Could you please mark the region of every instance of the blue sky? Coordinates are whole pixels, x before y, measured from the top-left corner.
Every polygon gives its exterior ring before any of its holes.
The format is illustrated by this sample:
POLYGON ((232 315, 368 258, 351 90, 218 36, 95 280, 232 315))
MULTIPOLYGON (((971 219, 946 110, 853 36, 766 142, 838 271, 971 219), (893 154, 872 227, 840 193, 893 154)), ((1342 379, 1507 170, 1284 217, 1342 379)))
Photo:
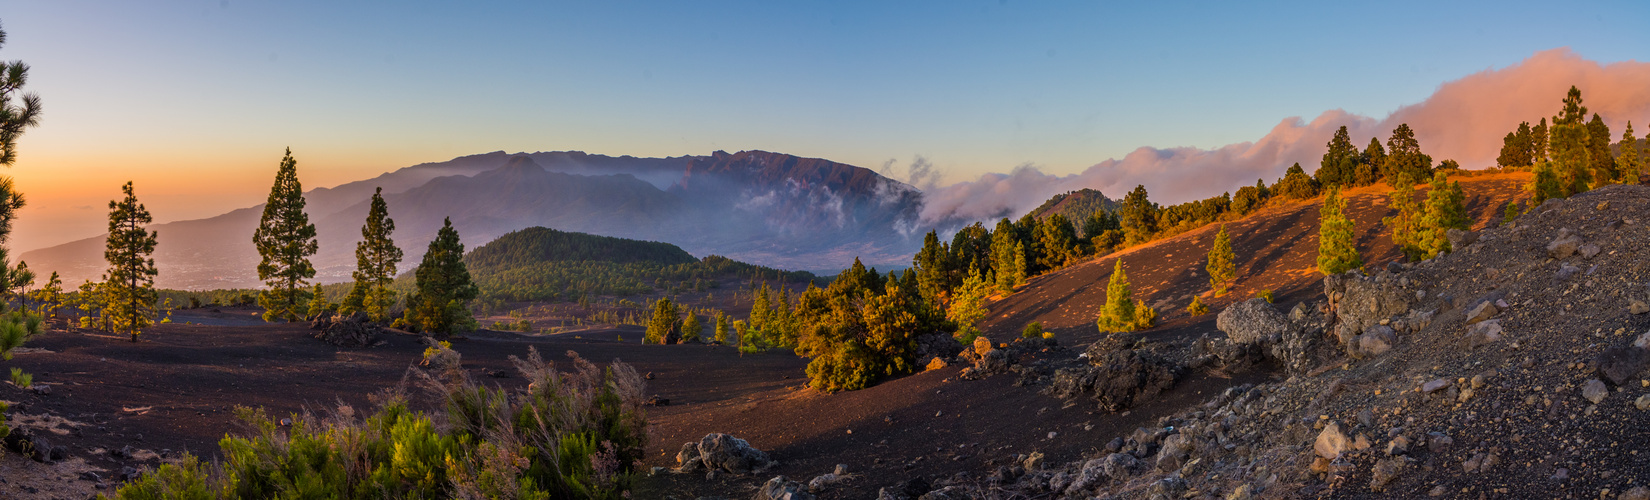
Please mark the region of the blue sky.
POLYGON ((1540 50, 1563 47, 1600 62, 1632 60, 1650 46, 1650 8, 1641 2, 1487 2, 1279 3, 1258 7, 1231 2, 1165 5, 1160 2, 244 2, 163 2, 4 1, 0 19, 10 37, 0 56, 34 66, 28 89, 41 95, 47 109, 42 125, 22 138, 21 158, 11 173, 34 198, 37 226, 20 220, 21 248, 98 234, 104 203, 132 178, 160 221, 207 216, 260 202, 283 147, 292 146, 307 187, 332 185, 421 162, 489 151, 569 150, 653 157, 759 148, 874 167, 923 155, 954 181, 1031 162, 1052 173, 1071 173, 1142 146, 1210 148, 1259 138, 1282 119, 1339 108, 1374 118, 1426 98, 1439 84, 1474 72, 1515 63, 1540 50))

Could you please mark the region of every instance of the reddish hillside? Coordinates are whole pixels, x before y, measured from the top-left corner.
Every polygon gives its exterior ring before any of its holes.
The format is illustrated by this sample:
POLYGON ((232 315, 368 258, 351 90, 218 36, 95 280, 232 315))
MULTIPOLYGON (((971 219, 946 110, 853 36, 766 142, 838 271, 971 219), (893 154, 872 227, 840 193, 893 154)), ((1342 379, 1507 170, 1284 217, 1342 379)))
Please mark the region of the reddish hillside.
MULTIPOLYGON (((1219 228, 1214 224, 1170 238, 1135 247, 1031 279, 1026 287, 990 306, 991 314, 983 329, 991 334, 1014 335, 1029 322, 1042 321, 1045 328, 1069 338, 1091 339, 1098 335, 1094 323, 1104 302, 1105 292, 1116 259, 1122 258, 1136 298, 1156 307, 1163 332, 1180 332, 1181 327, 1193 326, 1190 336, 1213 332, 1214 313, 1192 319, 1184 310, 1194 294, 1203 294, 1203 301, 1215 313, 1228 304, 1253 297, 1261 289, 1272 289, 1280 303, 1293 302, 1321 292, 1321 276, 1316 267, 1320 198, 1268 208, 1227 225, 1235 253, 1238 278, 1233 292, 1217 299, 1208 294, 1206 255, 1219 228)), ((1384 264, 1401 257, 1380 220, 1389 214, 1386 185, 1377 185, 1347 191, 1349 215, 1355 220, 1360 250, 1366 262, 1384 264)), ((1515 173, 1458 178, 1467 197, 1467 208, 1476 229, 1501 219, 1506 202, 1522 198, 1521 189, 1529 174, 1515 173)))

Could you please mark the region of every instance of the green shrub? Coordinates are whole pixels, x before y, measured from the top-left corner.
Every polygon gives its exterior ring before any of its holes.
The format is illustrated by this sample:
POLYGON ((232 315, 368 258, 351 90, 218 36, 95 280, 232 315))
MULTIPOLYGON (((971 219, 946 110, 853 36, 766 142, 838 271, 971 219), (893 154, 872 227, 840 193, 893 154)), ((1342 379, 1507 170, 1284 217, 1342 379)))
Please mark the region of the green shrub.
POLYGON ((1156 310, 1148 306, 1143 301, 1137 301, 1134 312, 1135 314, 1134 323, 1136 329, 1147 329, 1155 326, 1155 320, 1157 316, 1156 310))
POLYGON ((1273 292, 1269 289, 1263 289, 1258 292, 1256 296, 1264 299, 1269 303, 1274 303, 1274 297, 1273 292))
POLYGON ((11 382, 16 386, 20 388, 28 388, 32 386, 32 374, 24 373, 21 368, 13 367, 11 370, 11 382))
POLYGON ((1189 305, 1186 310, 1191 316, 1198 316, 1209 313, 1209 309, 1206 305, 1202 303, 1199 296, 1194 295, 1193 301, 1189 305))
POLYGON ((446 407, 443 415, 431 416, 408 409, 405 396, 398 393, 379 395, 377 411, 359 419, 348 406, 341 406, 324 419, 310 414, 294 415, 290 428, 284 428, 260 409, 238 408, 236 414, 253 429, 248 436, 226 436, 220 442, 225 462, 206 467, 187 455, 181 464, 168 464, 119 489, 114 496, 123 499, 315 498, 581 498, 614 499, 628 497, 628 489, 647 442, 642 379, 630 366, 615 361, 604 369, 571 353, 573 370, 561 373, 530 348, 528 359, 510 358, 528 383, 523 393, 481 386, 463 373, 444 379, 418 370, 419 380, 446 407))
POLYGON ((1022 338, 1039 338, 1043 336, 1044 332, 1042 323, 1039 321, 1028 324, 1022 331, 1022 338))

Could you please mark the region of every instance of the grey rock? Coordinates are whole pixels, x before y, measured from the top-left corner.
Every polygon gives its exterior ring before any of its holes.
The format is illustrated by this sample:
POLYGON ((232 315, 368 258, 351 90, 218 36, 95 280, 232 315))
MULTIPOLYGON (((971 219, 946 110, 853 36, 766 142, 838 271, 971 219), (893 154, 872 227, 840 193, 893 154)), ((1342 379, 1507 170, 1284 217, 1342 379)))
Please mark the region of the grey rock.
POLYGON ((1487 320, 1491 318, 1500 312, 1496 305, 1489 301, 1484 301, 1474 306, 1467 311, 1466 322, 1468 325, 1487 320))
POLYGON ((1567 229, 1561 229, 1560 236, 1549 243, 1546 248, 1551 257, 1562 260, 1574 254, 1578 250, 1582 243, 1581 239, 1577 235, 1573 234, 1567 229))
POLYGON ((1385 451, 1388 456, 1402 455, 1407 453, 1411 444, 1409 439, 1405 436, 1399 435, 1390 440, 1385 451))
POLYGON ((1159 450, 1156 461, 1156 469, 1166 472, 1171 472, 1179 469, 1188 457, 1191 450, 1191 444, 1184 434, 1173 434, 1164 439, 1162 446, 1159 450))
POLYGON ((1581 389, 1583 397, 1594 404, 1598 404, 1602 402, 1608 394, 1609 390, 1603 382, 1597 379, 1590 379, 1583 383, 1581 389))
POLYGON ((1641 395, 1641 396, 1635 400, 1634 404, 1636 408, 1642 411, 1650 411, 1650 394, 1641 395))
POLYGON ((703 438, 697 445, 698 457, 707 469, 720 470, 736 474, 759 473, 769 469, 777 464, 765 453, 752 447, 744 440, 726 434, 712 433, 703 438))
POLYGON ((1327 424, 1314 441, 1314 451, 1318 456, 1328 459, 1333 459, 1338 457, 1343 453, 1353 448, 1353 440, 1346 435, 1338 422, 1332 421, 1327 424))
POLYGON ((1581 245, 1577 250, 1584 259, 1591 259, 1601 252, 1601 248, 1595 244, 1588 243, 1581 245))
POLYGON ((1650 313, 1650 304, 1647 304, 1644 300, 1633 299, 1630 303, 1627 309, 1630 314, 1638 315, 1641 314, 1650 313))
POLYGON ((1231 342, 1239 344, 1261 342, 1280 338, 1290 326, 1289 318, 1278 311, 1263 298, 1254 298, 1227 307, 1216 318, 1216 328, 1226 333, 1231 342))
POLYGON ((1423 393, 1430 393, 1438 391, 1448 387, 1452 385, 1452 382, 1448 379, 1440 378, 1424 383, 1421 388, 1423 393))
POLYGON ((1427 437, 1428 450, 1433 453, 1437 453, 1447 449, 1453 445, 1453 439, 1449 436, 1440 432, 1430 432, 1427 437))
POLYGON ((1391 350, 1393 344, 1397 343, 1397 335, 1393 329, 1384 325, 1376 325, 1368 328, 1359 336, 1356 353, 1361 357, 1372 357, 1381 355, 1391 350))
POLYGON ((1615 385, 1624 385, 1632 381, 1650 365, 1650 351, 1643 348, 1631 346, 1621 346, 1607 349, 1592 360, 1591 365, 1597 367, 1598 374, 1615 385))
POLYGON ((1372 467, 1370 489, 1375 492, 1381 492, 1406 469, 1408 464, 1407 460, 1401 457, 1390 457, 1379 461, 1372 467))
POLYGON ((1579 268, 1568 263, 1563 263, 1554 275, 1556 280, 1566 280, 1580 272, 1579 268))
POLYGON ((1486 320, 1469 326, 1464 337, 1468 348, 1476 347, 1485 344, 1500 341, 1504 339, 1504 330, 1500 324, 1500 320, 1486 320))
POLYGON ((1446 231, 1445 236, 1449 243, 1452 252, 1459 252, 1466 248, 1467 246, 1477 242, 1479 238, 1479 233, 1472 231, 1465 231, 1460 229, 1452 228, 1446 231))
POLYGON ((1618 498, 1618 500, 1650 500, 1650 488, 1646 488, 1645 486, 1636 486, 1622 493, 1618 498))
POLYGON ((52 394, 52 389, 50 385, 42 384, 38 384, 30 386, 29 390, 35 394, 44 396, 52 394))
POLYGON ((755 500, 810 500, 815 497, 808 492, 805 486, 798 482, 789 480, 786 476, 777 476, 764 483, 753 498, 755 500))

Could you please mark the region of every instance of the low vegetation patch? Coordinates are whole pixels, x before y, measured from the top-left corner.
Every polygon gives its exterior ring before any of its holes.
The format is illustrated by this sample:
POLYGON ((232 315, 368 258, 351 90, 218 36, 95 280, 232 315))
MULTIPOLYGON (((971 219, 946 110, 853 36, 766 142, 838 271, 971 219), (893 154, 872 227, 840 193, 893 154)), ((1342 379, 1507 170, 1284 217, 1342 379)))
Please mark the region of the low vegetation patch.
POLYGON ((642 378, 628 365, 615 361, 604 369, 569 352, 573 370, 561 373, 531 349, 526 359, 510 358, 529 385, 519 392, 481 386, 460 369, 418 373, 425 387, 443 403, 444 413, 432 415, 412 410, 400 390, 375 396, 377 409, 361 417, 349 406, 338 407, 325 416, 294 414, 289 428, 260 409, 237 408, 237 416, 251 428, 245 436, 226 436, 219 442, 225 458, 221 463, 204 463, 188 455, 178 464, 167 464, 116 491, 114 499, 307 498, 625 498, 647 440, 642 378))

